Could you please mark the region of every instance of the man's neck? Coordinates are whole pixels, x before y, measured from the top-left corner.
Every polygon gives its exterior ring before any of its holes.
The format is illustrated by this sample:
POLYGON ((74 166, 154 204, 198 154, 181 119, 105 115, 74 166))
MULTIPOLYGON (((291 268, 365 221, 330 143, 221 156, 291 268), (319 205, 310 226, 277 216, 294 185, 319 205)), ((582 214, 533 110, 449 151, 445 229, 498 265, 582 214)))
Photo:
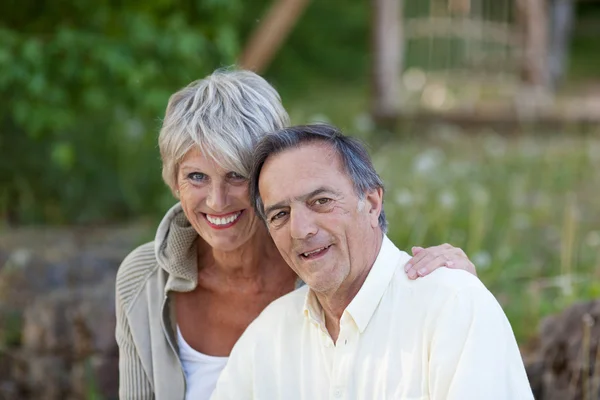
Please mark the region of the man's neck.
POLYGON ((351 274, 340 286, 335 292, 329 293, 320 293, 314 292, 324 312, 326 327, 335 344, 338 338, 340 330, 340 321, 344 311, 356 296, 362 287, 376 260, 382 247, 383 239, 383 234, 376 236, 371 245, 364 247, 370 250, 365 258, 366 262, 363 263, 363 267, 358 268, 354 271, 351 270, 351 274))

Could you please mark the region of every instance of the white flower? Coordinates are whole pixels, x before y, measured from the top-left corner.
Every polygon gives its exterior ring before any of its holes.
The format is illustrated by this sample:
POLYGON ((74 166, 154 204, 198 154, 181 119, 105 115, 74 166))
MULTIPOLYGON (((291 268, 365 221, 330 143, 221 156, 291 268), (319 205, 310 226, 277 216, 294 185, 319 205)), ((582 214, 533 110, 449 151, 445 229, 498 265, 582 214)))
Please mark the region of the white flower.
POLYGON ((438 200, 441 206, 446 209, 453 209, 455 206, 457 201, 454 193, 450 191, 444 191, 439 194, 438 200))
POLYGON ((405 189, 400 189, 395 191, 394 199, 397 205, 398 205, 402 207, 408 207, 414 204, 414 200, 415 200, 413 195, 409 190, 405 189))
POLYGON ((477 252, 470 258, 478 270, 484 270, 490 267, 492 259, 489 253, 485 251, 482 250, 477 252))
POLYGON ((585 242, 588 246, 592 247, 596 247, 600 246, 600 231, 591 231, 586 235, 585 242))
POLYGON ((490 129, 483 132, 483 134, 486 134, 483 144, 486 153, 490 155, 495 158, 500 158, 506 154, 506 142, 503 138, 499 137, 497 133, 490 129))
POLYGON ((444 154, 441 150, 437 149, 432 149, 424 152, 418 155, 415 159, 413 163, 413 171, 417 173, 424 174, 430 173, 434 171, 442 162, 444 158, 444 154))

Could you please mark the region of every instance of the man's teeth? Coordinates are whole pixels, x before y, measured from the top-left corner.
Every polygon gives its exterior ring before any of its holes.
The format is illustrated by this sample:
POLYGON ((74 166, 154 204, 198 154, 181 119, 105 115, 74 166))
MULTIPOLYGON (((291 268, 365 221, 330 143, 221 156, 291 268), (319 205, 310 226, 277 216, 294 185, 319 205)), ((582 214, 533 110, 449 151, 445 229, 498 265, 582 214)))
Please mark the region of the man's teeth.
POLYGON ((307 257, 311 255, 319 252, 327 248, 329 246, 327 246, 308 252, 302 253, 303 256, 307 257))
POLYGON ((219 217, 214 217, 207 214, 206 216, 209 222, 215 225, 225 225, 231 223, 237 219, 240 216, 241 212, 239 212, 226 217, 221 218, 219 217))

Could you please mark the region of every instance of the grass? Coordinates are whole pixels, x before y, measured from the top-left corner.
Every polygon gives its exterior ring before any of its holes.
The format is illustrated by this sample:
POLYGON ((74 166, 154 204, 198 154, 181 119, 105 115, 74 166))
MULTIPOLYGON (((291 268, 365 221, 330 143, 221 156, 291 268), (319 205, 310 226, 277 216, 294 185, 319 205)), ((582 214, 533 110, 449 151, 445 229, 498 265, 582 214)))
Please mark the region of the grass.
POLYGON ((556 135, 524 135, 511 138, 499 135, 490 130, 467 133, 447 125, 421 132, 417 126, 401 137, 390 134, 372 134, 366 115, 368 95, 363 84, 340 87, 321 86, 287 102, 294 123, 304 123, 308 121, 329 121, 370 143, 374 161, 387 186, 385 207, 390 223, 389 235, 400 248, 407 249, 414 245, 429 246, 447 242, 464 249, 477 267, 480 278, 502 304, 520 343, 524 344, 536 334, 539 322, 543 317, 560 311, 574 302, 600 296, 600 164, 600 135, 581 135, 571 131, 556 135))
POLYGON ((388 187, 386 207, 391 223, 390 237, 401 247, 407 249, 414 245, 428 246, 447 242, 464 249, 477 267, 481 279, 501 303, 512 324, 518 339, 523 342, 533 336, 542 317, 561 310, 576 301, 600 296, 600 177, 596 171, 600 170, 600 139, 561 137, 557 138, 525 137, 510 140, 488 133, 473 137, 450 131, 420 142, 391 142, 374 152, 375 163, 388 187))

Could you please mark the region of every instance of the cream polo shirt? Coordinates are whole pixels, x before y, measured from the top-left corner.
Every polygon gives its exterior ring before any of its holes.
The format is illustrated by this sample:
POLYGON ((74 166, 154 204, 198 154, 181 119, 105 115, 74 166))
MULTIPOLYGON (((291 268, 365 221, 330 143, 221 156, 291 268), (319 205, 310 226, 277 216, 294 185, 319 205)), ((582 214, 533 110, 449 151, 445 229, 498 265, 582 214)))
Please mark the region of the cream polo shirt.
POLYGON ((497 301, 478 279, 465 271, 440 268, 428 276, 414 281, 408 279, 402 267, 411 257, 400 250, 385 236, 380 252, 361 289, 342 315, 338 340, 334 344, 325 326, 324 314, 314 293, 305 286, 273 302, 248 328, 234 347, 227 365, 221 375, 212 399, 286 399, 359 399, 370 400, 389 399, 524 400, 533 398, 519 351, 510 325, 497 301))

